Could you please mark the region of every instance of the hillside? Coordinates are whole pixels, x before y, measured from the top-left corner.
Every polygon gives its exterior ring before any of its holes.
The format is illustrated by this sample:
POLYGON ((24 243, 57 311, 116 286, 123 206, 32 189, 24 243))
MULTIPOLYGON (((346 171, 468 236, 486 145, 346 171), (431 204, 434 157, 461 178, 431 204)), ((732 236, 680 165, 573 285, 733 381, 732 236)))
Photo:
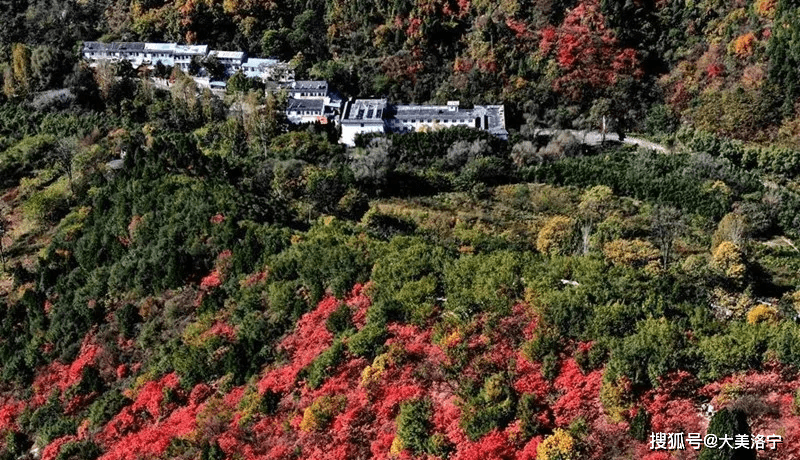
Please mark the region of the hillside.
POLYGON ((646 459, 800 459, 800 124, 797 2, 567 1, 308 1, 301 2, 77 1, 12 1, 0 13, 0 220, 0 460, 222 459, 646 459), (292 61, 299 78, 323 78, 346 97, 382 96, 399 102, 505 103, 509 141, 466 127, 358 137, 353 149, 338 143, 340 132, 334 124, 288 124, 281 95, 263 92, 263 83, 241 80, 222 96, 200 88, 178 69, 165 89, 127 65, 91 67, 79 61, 81 39, 194 42, 292 61), (691 434, 758 442, 760 449, 693 447, 691 434), (614 133, 604 143, 580 139, 581 130, 597 131, 605 119, 614 133), (617 140, 627 135, 667 146, 656 151, 617 140), (685 434, 685 449, 677 449, 675 433, 685 434))

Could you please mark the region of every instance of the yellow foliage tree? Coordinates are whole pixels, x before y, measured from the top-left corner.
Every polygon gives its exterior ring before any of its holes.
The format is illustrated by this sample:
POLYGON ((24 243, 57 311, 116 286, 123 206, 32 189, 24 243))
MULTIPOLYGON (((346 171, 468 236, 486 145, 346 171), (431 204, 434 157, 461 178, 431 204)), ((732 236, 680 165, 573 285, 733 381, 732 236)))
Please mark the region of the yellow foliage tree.
POLYGON ((4 71, 3 80, 3 91, 6 96, 10 98, 15 97, 24 97, 28 93, 31 83, 31 51, 26 45, 17 43, 12 46, 11 66, 4 71))
POLYGON ((754 7, 756 12, 763 17, 773 19, 775 16, 777 5, 777 0, 756 0, 754 7))
POLYGON ((575 440, 566 430, 560 429, 555 429, 553 434, 542 441, 537 447, 537 460, 573 460, 577 458, 574 451, 575 447, 575 440))
POLYGON ((722 271, 725 276, 733 281, 739 282, 743 281, 746 273, 746 267, 743 255, 741 249, 735 243, 728 241, 724 241, 717 246, 713 253, 713 265, 718 269, 722 271))
POLYGON ((346 401, 346 397, 342 395, 338 396, 323 396, 313 401, 311 405, 306 408, 299 428, 304 431, 317 431, 324 430, 330 423, 333 419, 335 415, 345 408, 346 401))
POLYGON ((625 239, 618 239, 605 244, 603 248, 603 252, 607 259, 615 265, 625 265, 637 268, 643 268, 647 271, 652 272, 657 272, 660 267, 659 263, 660 253, 658 249, 651 243, 638 239, 629 240, 625 239))
POLYGON ((749 57, 753 54, 754 44, 756 40, 755 36, 751 31, 738 37, 733 41, 732 45, 733 51, 738 57, 743 58, 749 57))
POLYGON ((777 309, 772 306, 764 304, 759 304, 747 313, 747 320, 748 324, 769 323, 773 324, 778 322, 779 316, 777 309))
POLYGON ((562 216, 558 215, 551 218, 547 221, 537 237, 536 248, 541 252, 548 255, 563 254, 569 250, 572 237, 574 231, 575 221, 567 216, 562 216))

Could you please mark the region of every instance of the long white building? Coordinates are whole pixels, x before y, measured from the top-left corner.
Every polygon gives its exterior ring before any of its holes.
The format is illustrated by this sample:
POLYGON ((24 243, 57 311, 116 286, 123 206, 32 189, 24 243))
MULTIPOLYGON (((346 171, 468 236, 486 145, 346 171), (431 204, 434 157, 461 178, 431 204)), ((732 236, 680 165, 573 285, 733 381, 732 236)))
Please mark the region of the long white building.
POLYGON ((452 101, 444 105, 392 105, 385 99, 356 99, 345 104, 340 122, 342 130, 341 142, 350 146, 355 146, 355 138, 358 134, 373 133, 400 133, 438 129, 456 126, 465 126, 483 130, 503 139, 507 139, 508 135, 505 125, 504 105, 478 105, 470 109, 461 108, 459 101, 452 101))
POLYGON ((83 43, 83 58, 94 64, 104 61, 118 62, 124 60, 130 62, 134 68, 145 66, 152 68, 156 66, 158 62, 165 66, 176 66, 187 72, 193 59, 202 60, 211 56, 216 57, 225 69, 226 76, 230 76, 241 70, 246 76, 260 78, 264 80, 285 81, 290 81, 294 79, 294 74, 288 64, 274 59, 247 58, 246 53, 241 51, 208 50, 208 45, 180 45, 176 43, 114 42, 107 43, 88 41, 83 43))

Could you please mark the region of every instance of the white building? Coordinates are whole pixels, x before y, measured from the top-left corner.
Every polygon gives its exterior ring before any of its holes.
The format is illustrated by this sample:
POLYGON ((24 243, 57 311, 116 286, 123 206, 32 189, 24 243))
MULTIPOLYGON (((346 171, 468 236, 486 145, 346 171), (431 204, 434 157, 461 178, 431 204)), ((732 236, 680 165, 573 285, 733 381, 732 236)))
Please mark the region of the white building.
POLYGON ((316 122, 327 123, 328 119, 325 115, 325 102, 321 99, 292 99, 290 98, 287 105, 286 114, 289 121, 296 124, 307 123, 312 123, 316 122))
POLYGON ((117 62, 124 60, 129 61, 134 67, 138 67, 144 59, 145 50, 144 49, 144 43, 138 42, 115 42, 111 43, 93 42, 84 42, 83 51, 83 57, 88 60, 94 62, 104 61, 117 62))
POLYGON ((144 43, 145 65, 154 66, 159 62, 163 65, 169 67, 174 66, 174 54, 178 43, 144 43))
POLYGON ((341 142, 350 146, 355 146, 355 135, 367 133, 382 133, 386 132, 386 126, 384 118, 384 112, 388 105, 387 99, 357 99, 345 103, 340 122, 341 126, 341 142))
POLYGON ((355 145, 355 138, 358 134, 375 132, 398 133, 441 129, 456 126, 465 126, 487 131, 500 138, 507 139, 508 133, 505 128, 504 106, 500 105, 476 106, 471 109, 461 108, 458 101, 451 101, 444 105, 389 105, 385 99, 360 99, 346 103, 341 119, 342 133, 341 142, 351 146, 355 145))
POLYGON ((288 95, 286 115, 290 122, 298 124, 317 122, 326 123, 330 121, 337 122, 341 108, 342 100, 338 95, 330 92, 327 81, 321 80, 317 81, 292 81, 277 86, 273 85, 267 85, 267 93, 285 89, 288 95))
POLYGON ((247 58, 242 64, 242 71, 245 76, 249 78, 258 78, 262 80, 267 80, 271 72, 270 69, 279 64, 279 60, 275 59, 253 58, 247 58))
POLYGON ((325 81, 302 81, 294 81, 289 83, 284 86, 288 92, 290 98, 299 99, 309 99, 324 98, 328 97, 328 83, 325 81))
POLYGON ((207 45, 180 45, 176 43, 111 42, 107 43, 87 41, 83 43, 82 56, 93 65, 102 61, 118 62, 124 60, 130 61, 134 68, 144 65, 153 68, 159 61, 165 66, 176 66, 185 72, 189 71, 190 65, 193 60, 201 61, 210 55, 216 57, 224 67, 226 75, 230 76, 240 70, 249 78, 260 78, 265 81, 294 82, 294 70, 290 64, 273 59, 247 58, 246 53, 239 51, 209 50, 207 45))
POLYGON ((174 66, 178 66, 183 72, 188 72, 191 63, 193 59, 203 60, 208 53, 208 45, 176 45, 173 53, 174 59, 174 66))
POLYGON ((240 51, 211 50, 208 54, 209 57, 214 57, 218 59, 220 63, 224 66, 226 75, 230 76, 241 69, 245 60, 245 53, 240 51))

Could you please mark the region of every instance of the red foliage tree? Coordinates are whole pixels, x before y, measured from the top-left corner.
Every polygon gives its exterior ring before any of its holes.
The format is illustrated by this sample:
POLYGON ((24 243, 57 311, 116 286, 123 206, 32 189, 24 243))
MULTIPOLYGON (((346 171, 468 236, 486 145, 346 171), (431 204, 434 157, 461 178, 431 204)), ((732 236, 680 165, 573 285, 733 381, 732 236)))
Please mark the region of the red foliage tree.
POLYGON ((641 76, 635 50, 629 48, 621 49, 613 31, 607 28, 597 0, 585 0, 568 12, 559 28, 547 27, 540 32, 540 51, 545 55, 553 55, 563 74, 553 82, 554 89, 575 100, 580 99, 586 91, 600 90, 614 85, 619 76, 626 75, 637 77, 641 76))
POLYGON ((554 382, 555 389, 563 394, 552 407, 555 418, 556 425, 562 427, 567 426, 578 417, 583 417, 587 422, 591 422, 600 417, 602 411, 599 399, 599 394, 602 383, 602 372, 598 370, 585 374, 581 371, 574 359, 568 359, 562 363, 560 372, 554 382))
POLYGON ((458 446, 453 460, 511 460, 515 459, 514 447, 509 443, 505 433, 494 430, 477 441, 473 442, 465 442, 458 446))

